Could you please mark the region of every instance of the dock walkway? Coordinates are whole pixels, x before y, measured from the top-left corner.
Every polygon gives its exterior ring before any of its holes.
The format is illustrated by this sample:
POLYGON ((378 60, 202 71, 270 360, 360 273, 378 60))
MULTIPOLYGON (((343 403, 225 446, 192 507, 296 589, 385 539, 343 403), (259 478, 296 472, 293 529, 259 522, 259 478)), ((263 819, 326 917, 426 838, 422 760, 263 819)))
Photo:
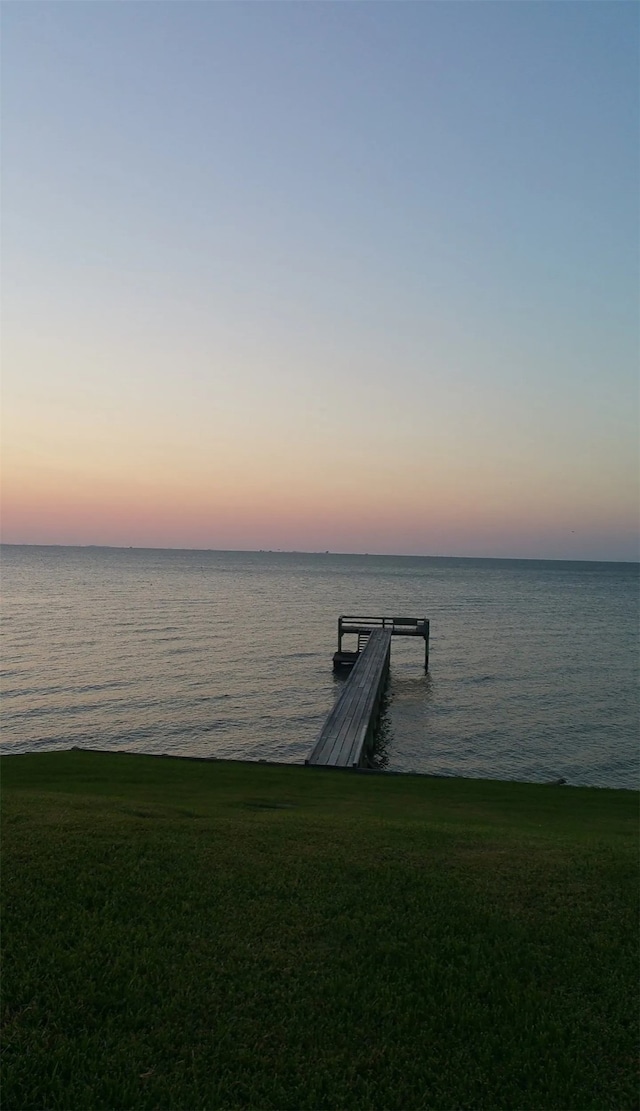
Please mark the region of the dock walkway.
POLYGON ((324 725, 319 738, 306 762, 312 765, 327 765, 341 767, 356 767, 360 766, 373 732, 377 716, 375 712, 383 692, 389 669, 392 630, 385 628, 375 628, 370 631, 365 644, 357 659, 350 676, 337 700, 324 725))

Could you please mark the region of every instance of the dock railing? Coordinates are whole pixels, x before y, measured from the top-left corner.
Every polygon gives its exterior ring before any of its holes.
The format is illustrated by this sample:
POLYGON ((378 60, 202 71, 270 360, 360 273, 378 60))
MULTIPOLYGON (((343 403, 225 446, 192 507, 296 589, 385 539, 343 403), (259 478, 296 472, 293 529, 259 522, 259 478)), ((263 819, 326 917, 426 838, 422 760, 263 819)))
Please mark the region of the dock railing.
POLYGON ((342 648, 342 638, 346 635, 354 635, 358 637, 358 651, 373 629, 385 629, 391 632, 392 636, 410 636, 423 638, 425 643, 425 670, 428 670, 429 658, 429 638, 430 624, 427 618, 381 616, 341 615, 338 620, 338 650, 336 657, 346 656, 342 648))

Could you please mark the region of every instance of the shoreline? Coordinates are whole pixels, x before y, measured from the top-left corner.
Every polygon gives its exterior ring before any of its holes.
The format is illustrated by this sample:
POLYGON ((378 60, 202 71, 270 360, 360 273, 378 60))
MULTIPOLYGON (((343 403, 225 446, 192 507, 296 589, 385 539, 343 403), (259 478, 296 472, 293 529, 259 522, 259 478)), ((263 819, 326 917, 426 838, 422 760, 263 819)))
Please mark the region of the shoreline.
POLYGON ((640 793, 640 784, 636 787, 617 787, 586 784, 573 784, 563 777, 546 780, 515 780, 499 778, 441 774, 436 772, 421 772, 392 769, 314 765, 307 765, 303 762, 279 761, 262 759, 246 760, 213 756, 193 756, 176 753, 147 753, 126 749, 103 749, 80 746, 72 746, 68 748, 43 749, 14 753, 0 751, 0 761, 21 757, 48 756, 72 752, 118 757, 122 756, 147 758, 158 761, 169 760, 190 763, 230 765, 242 767, 260 767, 308 769, 312 774, 316 772, 339 772, 347 775, 443 781, 449 782, 486 783, 533 787, 567 787, 574 791, 585 790, 640 793))

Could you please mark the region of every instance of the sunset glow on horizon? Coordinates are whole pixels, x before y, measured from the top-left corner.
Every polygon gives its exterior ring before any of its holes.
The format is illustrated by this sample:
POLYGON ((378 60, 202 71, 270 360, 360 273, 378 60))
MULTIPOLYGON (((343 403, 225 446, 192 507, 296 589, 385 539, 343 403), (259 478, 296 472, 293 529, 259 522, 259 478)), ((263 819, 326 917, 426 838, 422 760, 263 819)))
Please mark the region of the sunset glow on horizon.
POLYGON ((638 10, 634 4, 67 5, 55 2, 4 6, 4 84, 3 541, 17 543, 626 560, 638 560, 638 10))

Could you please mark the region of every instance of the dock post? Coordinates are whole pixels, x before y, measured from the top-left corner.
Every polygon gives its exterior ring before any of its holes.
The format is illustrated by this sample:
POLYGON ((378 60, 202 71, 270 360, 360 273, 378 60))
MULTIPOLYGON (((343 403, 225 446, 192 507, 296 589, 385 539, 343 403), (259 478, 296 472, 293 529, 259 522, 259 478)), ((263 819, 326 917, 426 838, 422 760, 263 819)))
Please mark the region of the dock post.
POLYGON ((425 672, 429 671, 429 640, 430 624, 429 620, 425 620, 424 625, 425 653, 425 672))
POLYGON ((341 653, 342 649, 342 618, 340 615, 338 623, 338 653, 341 653))

